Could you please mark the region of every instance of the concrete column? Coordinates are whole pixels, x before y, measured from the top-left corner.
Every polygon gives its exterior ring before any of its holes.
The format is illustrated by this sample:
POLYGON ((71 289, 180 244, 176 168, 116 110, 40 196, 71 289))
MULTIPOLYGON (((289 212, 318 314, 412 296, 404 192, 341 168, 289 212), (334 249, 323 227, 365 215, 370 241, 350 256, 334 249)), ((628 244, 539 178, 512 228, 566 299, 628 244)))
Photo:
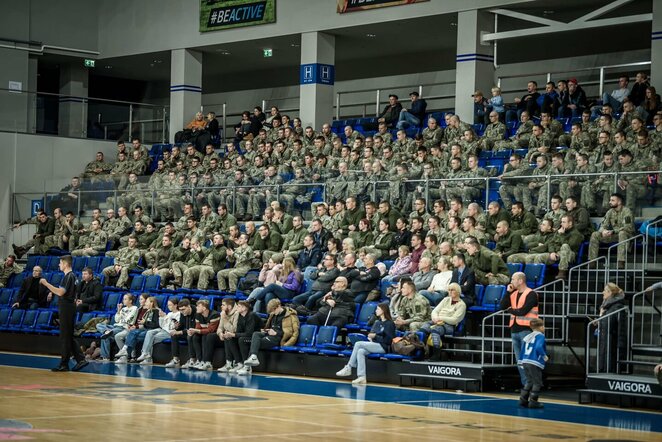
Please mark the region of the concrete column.
POLYGON ((23 51, 8 49, 0 49, 0 58, 3 66, 0 70, 0 130, 6 131, 23 133, 27 131, 27 121, 29 94, 21 91, 27 91, 29 86, 28 81, 28 53, 23 51))
POLYGON ((60 72, 60 81, 59 116, 58 135, 62 136, 80 138, 86 138, 87 134, 87 111, 88 83, 89 75, 88 68, 84 67, 82 61, 76 61, 71 63, 61 65, 60 72))
POLYGON ((651 52, 651 73, 650 84, 658 88, 662 87, 662 2, 658 1, 654 1, 652 6, 653 10, 651 52))
POLYGON ((174 142, 174 134, 179 131, 194 118, 196 112, 201 111, 201 103, 202 61, 202 53, 197 51, 182 49, 171 50, 170 116, 170 141, 174 142))
POLYGON ((458 12, 456 71, 456 87, 455 112, 464 122, 473 123, 473 100, 471 96, 476 89, 481 90, 488 99, 491 95, 490 90, 494 83, 493 47, 491 43, 482 44, 480 40, 481 32, 494 32, 494 19, 491 13, 474 10, 458 12))
POLYGON ((324 123, 331 123, 333 116, 334 87, 335 71, 334 63, 335 59, 335 36, 319 32, 308 32, 301 35, 300 97, 300 116, 303 126, 311 126, 318 131, 324 123))

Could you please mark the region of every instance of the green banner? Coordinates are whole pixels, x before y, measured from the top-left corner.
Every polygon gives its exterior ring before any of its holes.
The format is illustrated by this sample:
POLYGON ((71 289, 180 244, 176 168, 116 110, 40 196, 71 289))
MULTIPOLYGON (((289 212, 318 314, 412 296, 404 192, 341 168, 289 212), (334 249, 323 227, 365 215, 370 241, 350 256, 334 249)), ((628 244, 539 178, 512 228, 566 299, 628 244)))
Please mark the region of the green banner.
POLYGON ((276 21, 276 0, 200 0, 200 32, 206 32, 231 28, 272 23, 276 21))

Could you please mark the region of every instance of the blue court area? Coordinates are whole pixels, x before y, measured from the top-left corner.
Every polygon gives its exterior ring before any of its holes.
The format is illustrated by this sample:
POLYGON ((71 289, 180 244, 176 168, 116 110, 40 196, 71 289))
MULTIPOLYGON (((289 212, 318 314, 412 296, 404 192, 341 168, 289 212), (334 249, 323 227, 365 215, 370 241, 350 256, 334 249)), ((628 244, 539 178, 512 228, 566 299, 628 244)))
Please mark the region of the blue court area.
MULTIPOLYGON (((490 396, 373 385, 355 387, 347 382, 341 382, 263 375, 253 375, 249 377, 221 374, 214 371, 200 371, 169 369, 159 366, 121 365, 97 363, 91 363, 80 373, 70 373, 65 376, 86 376, 82 373, 140 378, 219 386, 240 389, 250 389, 273 392, 358 400, 365 401, 481 413, 568 423, 581 424, 648 432, 662 432, 662 414, 658 413, 560 403, 546 402, 543 410, 520 409, 515 399, 490 396)), ((48 370, 56 364, 58 358, 50 357, 0 353, 0 365, 48 370)))

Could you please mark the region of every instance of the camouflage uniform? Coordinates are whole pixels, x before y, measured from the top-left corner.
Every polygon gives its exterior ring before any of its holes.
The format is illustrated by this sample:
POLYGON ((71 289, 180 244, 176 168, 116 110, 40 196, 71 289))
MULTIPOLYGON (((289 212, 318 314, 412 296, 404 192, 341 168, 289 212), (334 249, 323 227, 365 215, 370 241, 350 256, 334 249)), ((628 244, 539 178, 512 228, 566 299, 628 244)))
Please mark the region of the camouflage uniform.
MULTIPOLYGON (((600 243, 612 243, 625 241, 635 235, 634 217, 631 210, 627 207, 623 207, 618 211, 612 208, 606 214, 600 226, 599 230, 591 234, 589 245, 589 260, 597 258, 599 250, 600 243), (602 232, 611 230, 613 233, 607 236, 603 237, 602 232)), ((627 244, 622 244, 617 247, 617 261, 624 262, 626 258, 626 249, 632 247, 631 243, 627 244)))
POLYGON ((481 146, 483 150, 492 150, 495 144, 496 143, 504 140, 506 132, 506 127, 504 123, 498 121, 495 123, 490 123, 486 128, 482 138, 481 139, 481 146))
POLYGON ((111 277, 119 276, 116 286, 123 288, 128 288, 129 271, 138 265, 140 258, 140 250, 137 248, 124 247, 115 252, 108 252, 107 256, 114 256, 114 264, 103 269, 102 272, 105 275, 107 283, 111 277), (119 275, 115 268, 116 265, 122 266, 119 275))
POLYGON ((476 276, 476 283, 486 285, 507 285, 510 280, 509 271, 505 263, 499 255, 485 247, 481 247, 474 256, 468 255, 467 266, 473 269, 476 276), (488 272, 493 275, 487 276, 488 272))
POLYGON ((406 329, 410 331, 417 331, 425 323, 431 320, 431 306, 429 301, 417 292, 411 299, 403 296, 397 307, 397 318, 407 321, 406 329))
POLYGON ((71 256, 96 256, 105 252, 108 240, 107 233, 100 229, 99 230, 91 232, 79 246, 79 247, 71 252, 71 256))
POLYGON ((228 290, 228 284, 230 292, 236 292, 238 280, 247 274, 250 269, 250 264, 253 256, 253 252, 252 248, 246 245, 244 245, 235 249, 232 255, 228 256, 228 261, 234 264, 234 268, 223 269, 217 272, 218 285, 218 289, 222 291, 228 290))
POLYGON ((206 249, 202 251, 201 263, 196 265, 191 266, 184 272, 182 288, 191 288, 197 278, 197 290, 207 290, 209 282, 220 271, 224 269, 227 263, 227 250, 223 244, 219 246, 206 249))
POLYGON ((511 168, 509 164, 502 175, 502 182, 498 192, 505 207, 508 211, 512 205, 511 195, 516 196, 516 188, 523 183, 527 183, 529 180, 517 179, 508 179, 510 178, 526 176, 530 175, 531 170, 528 164, 521 160, 521 164, 516 168, 511 168))

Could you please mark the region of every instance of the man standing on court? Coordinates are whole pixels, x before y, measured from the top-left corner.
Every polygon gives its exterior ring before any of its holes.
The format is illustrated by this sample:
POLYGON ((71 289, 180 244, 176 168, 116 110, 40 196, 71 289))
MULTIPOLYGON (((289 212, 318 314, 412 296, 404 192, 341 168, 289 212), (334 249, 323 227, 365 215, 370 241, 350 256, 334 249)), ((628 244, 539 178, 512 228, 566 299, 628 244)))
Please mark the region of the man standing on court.
POLYGON ((59 268, 64 274, 64 276, 59 287, 55 287, 42 277, 40 283, 49 289, 51 293, 59 297, 58 302, 59 321, 60 325, 61 361, 59 365, 51 369, 52 371, 59 372, 69 371, 69 359, 72 355, 77 363, 71 370, 78 371, 85 367, 88 363, 85 359, 74 339, 74 325, 76 313, 76 308, 75 304, 77 279, 72 271, 72 257, 68 255, 60 257, 59 268))
POLYGON ((507 289, 509 296, 504 296, 499 308, 511 314, 509 325, 511 332, 513 351, 517 360, 517 366, 523 386, 527 384, 527 380, 526 375, 519 359, 521 351, 523 339, 530 333, 530 320, 538 318, 538 294, 526 285, 526 275, 522 272, 517 272, 512 275, 511 281, 507 289))

